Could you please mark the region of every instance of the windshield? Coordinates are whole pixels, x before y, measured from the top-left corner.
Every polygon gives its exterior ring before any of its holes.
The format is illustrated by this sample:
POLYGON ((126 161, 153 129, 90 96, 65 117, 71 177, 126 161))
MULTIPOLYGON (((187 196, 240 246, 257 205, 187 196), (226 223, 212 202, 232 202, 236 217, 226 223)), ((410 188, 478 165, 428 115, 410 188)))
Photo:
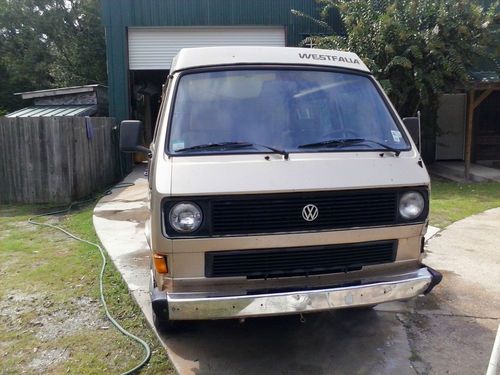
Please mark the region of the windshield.
POLYGON ((366 76, 332 71, 260 69, 256 70, 236 70, 216 71, 187 74, 181 77, 178 85, 170 131, 168 149, 172 154, 236 153, 264 152, 273 149, 289 152, 333 151, 400 150, 408 149, 409 145, 402 135, 374 83, 366 76))

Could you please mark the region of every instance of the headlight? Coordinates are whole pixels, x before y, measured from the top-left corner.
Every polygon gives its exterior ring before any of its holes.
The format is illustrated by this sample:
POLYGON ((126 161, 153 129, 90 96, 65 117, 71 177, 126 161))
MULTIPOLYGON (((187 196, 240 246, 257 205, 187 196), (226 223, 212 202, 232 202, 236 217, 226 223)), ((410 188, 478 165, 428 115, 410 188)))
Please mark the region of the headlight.
POLYGON ((402 218, 409 220, 414 219, 420 216, 423 211, 425 207, 425 203, 424 198, 420 192, 411 191, 403 194, 400 199, 399 204, 399 212, 402 218))
POLYGON ((181 233, 188 233, 196 231, 200 226, 202 222, 203 217, 201 209, 197 205, 193 203, 186 202, 182 202, 173 206, 170 211, 169 216, 169 222, 173 229, 181 233))

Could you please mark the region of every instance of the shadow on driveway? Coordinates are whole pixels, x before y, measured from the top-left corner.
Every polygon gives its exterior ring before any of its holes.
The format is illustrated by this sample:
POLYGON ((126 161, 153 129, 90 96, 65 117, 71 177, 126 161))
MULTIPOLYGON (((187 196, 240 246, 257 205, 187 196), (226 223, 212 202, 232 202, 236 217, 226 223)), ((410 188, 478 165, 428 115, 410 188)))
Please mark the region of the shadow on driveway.
POLYGON ((298 315, 264 318, 248 319, 243 323, 230 321, 183 322, 178 331, 163 337, 169 350, 181 373, 206 374, 415 374, 410 362, 411 353, 405 331, 398 320, 395 313, 371 310, 339 310, 305 315, 306 323, 301 323, 298 315))

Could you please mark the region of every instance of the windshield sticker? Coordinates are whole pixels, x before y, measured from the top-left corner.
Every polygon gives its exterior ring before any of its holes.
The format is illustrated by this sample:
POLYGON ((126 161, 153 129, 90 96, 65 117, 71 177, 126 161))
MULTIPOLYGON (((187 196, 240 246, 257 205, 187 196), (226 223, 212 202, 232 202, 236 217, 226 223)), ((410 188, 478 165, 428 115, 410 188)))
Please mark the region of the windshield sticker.
POLYGON ((323 60, 321 61, 329 60, 327 61, 342 62, 347 63, 356 64, 360 65, 360 61, 357 59, 353 58, 334 55, 314 54, 303 53, 299 53, 299 58, 304 59, 323 60))
POLYGON ((172 150, 175 151, 185 148, 185 143, 182 141, 174 141, 172 144, 172 150))
POLYGON ((402 136, 400 131, 391 130, 391 133, 394 141, 398 143, 400 143, 402 139, 402 136))

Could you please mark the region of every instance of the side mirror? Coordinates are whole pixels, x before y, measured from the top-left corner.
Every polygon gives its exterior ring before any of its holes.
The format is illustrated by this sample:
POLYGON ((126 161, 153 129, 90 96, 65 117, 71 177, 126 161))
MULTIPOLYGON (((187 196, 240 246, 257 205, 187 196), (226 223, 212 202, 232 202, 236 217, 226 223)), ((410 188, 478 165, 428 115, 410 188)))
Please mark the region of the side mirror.
POLYGON ((121 152, 131 153, 136 152, 142 152, 148 154, 151 152, 149 149, 141 145, 141 138, 143 130, 143 125, 141 121, 135 120, 126 120, 121 122, 120 131, 120 137, 119 144, 121 152))
POLYGON ((403 118, 403 122, 406 128, 410 134, 419 151, 421 150, 421 139, 420 118, 420 114, 418 114, 418 117, 411 117, 403 118))

